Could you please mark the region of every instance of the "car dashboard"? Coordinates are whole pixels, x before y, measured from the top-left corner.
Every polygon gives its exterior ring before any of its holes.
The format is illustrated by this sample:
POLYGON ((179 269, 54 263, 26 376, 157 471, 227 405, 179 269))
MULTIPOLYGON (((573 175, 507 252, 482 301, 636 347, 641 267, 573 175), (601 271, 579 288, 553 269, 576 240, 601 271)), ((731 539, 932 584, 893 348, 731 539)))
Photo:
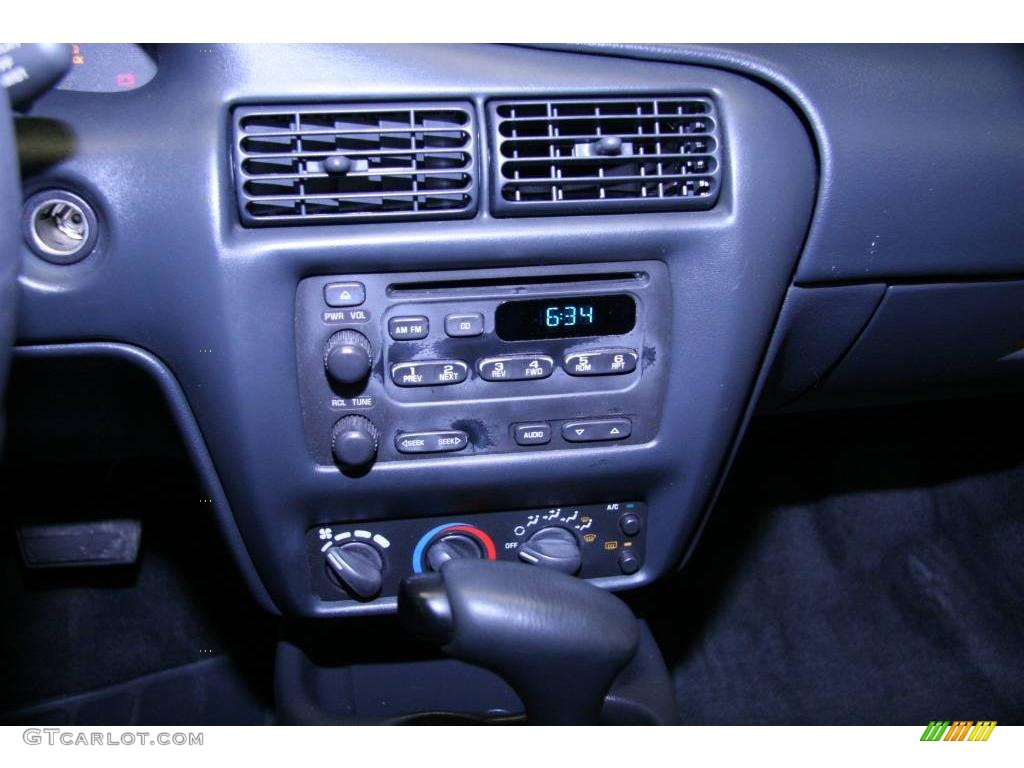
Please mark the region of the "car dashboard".
MULTIPOLYGON (((754 414, 807 412, 982 392, 1019 391, 1022 381, 1024 107, 1019 52, 998 47, 798 46, 223 45, 81 46, 64 80, 16 120, 25 205, 16 356, 60 392, 62 365, 99 361, 134 370, 158 389, 202 488, 194 509, 214 516, 235 567, 264 611, 296 620, 395 613, 402 580, 463 558, 548 566, 624 596, 675 573, 691 555, 754 414), (67 221, 41 231, 36 222, 56 204, 82 211, 90 234, 66 247, 67 221)), ((58 445, 36 450, 75 452, 75 437, 58 433, 58 445)), ((10 424, 15 434, 37 415, 27 410, 10 424)))

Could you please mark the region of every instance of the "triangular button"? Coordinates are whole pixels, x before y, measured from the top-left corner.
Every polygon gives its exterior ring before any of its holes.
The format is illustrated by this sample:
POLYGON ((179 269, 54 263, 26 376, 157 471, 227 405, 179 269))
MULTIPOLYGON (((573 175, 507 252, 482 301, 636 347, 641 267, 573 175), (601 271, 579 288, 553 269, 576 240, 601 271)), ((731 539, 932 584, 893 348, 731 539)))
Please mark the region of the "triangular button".
POLYGON ((574 430, 577 435, 581 435, 584 434, 585 430, 586 429, 580 428, 574 430))
POLYGON ((615 435, 620 434, 620 430, 617 428, 612 428, 609 433, 610 434, 615 435))
POLYGON ((349 300, 352 298, 350 293, 347 291, 342 291, 340 295, 340 298, 344 300, 349 300))

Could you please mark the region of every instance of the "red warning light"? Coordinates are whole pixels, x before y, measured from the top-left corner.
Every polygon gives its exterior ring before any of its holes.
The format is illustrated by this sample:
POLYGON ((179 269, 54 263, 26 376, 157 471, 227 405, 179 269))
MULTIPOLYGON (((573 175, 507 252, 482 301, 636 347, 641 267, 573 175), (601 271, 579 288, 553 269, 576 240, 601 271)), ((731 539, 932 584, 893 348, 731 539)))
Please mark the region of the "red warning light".
POLYGON ((136 78, 134 74, 135 73, 125 72, 116 74, 116 85, 120 88, 128 89, 136 86, 136 78))

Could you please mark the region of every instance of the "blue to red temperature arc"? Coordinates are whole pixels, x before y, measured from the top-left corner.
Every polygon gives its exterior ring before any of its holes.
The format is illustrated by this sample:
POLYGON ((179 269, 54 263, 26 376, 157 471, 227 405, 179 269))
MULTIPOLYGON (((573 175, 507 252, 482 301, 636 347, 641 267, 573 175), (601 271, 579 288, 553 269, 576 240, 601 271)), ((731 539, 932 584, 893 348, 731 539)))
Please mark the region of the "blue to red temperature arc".
POLYGON ((440 536, 455 533, 462 533, 475 539, 481 545, 488 560, 496 560, 496 547, 490 536, 478 527, 462 522, 442 524, 431 529, 424 534, 417 543, 412 554, 412 568, 414 573, 420 573, 424 572, 423 563, 424 551, 431 541, 440 536))

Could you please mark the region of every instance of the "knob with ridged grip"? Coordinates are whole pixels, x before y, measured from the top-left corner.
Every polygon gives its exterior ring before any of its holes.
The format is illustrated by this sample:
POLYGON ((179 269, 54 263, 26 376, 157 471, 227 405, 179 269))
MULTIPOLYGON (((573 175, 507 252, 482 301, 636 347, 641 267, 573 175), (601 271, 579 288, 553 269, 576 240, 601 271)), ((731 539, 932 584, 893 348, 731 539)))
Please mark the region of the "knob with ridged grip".
POLYGON ((337 463, 343 467, 353 469, 369 465, 374 459, 378 450, 380 433, 373 423, 367 418, 357 415, 349 415, 338 421, 332 430, 332 453, 337 463))
POLYGON ((364 382, 369 375, 373 365, 373 351, 369 340, 361 333, 350 330, 343 330, 331 336, 326 345, 324 355, 324 364, 326 373, 331 381, 341 386, 353 386, 364 382))

